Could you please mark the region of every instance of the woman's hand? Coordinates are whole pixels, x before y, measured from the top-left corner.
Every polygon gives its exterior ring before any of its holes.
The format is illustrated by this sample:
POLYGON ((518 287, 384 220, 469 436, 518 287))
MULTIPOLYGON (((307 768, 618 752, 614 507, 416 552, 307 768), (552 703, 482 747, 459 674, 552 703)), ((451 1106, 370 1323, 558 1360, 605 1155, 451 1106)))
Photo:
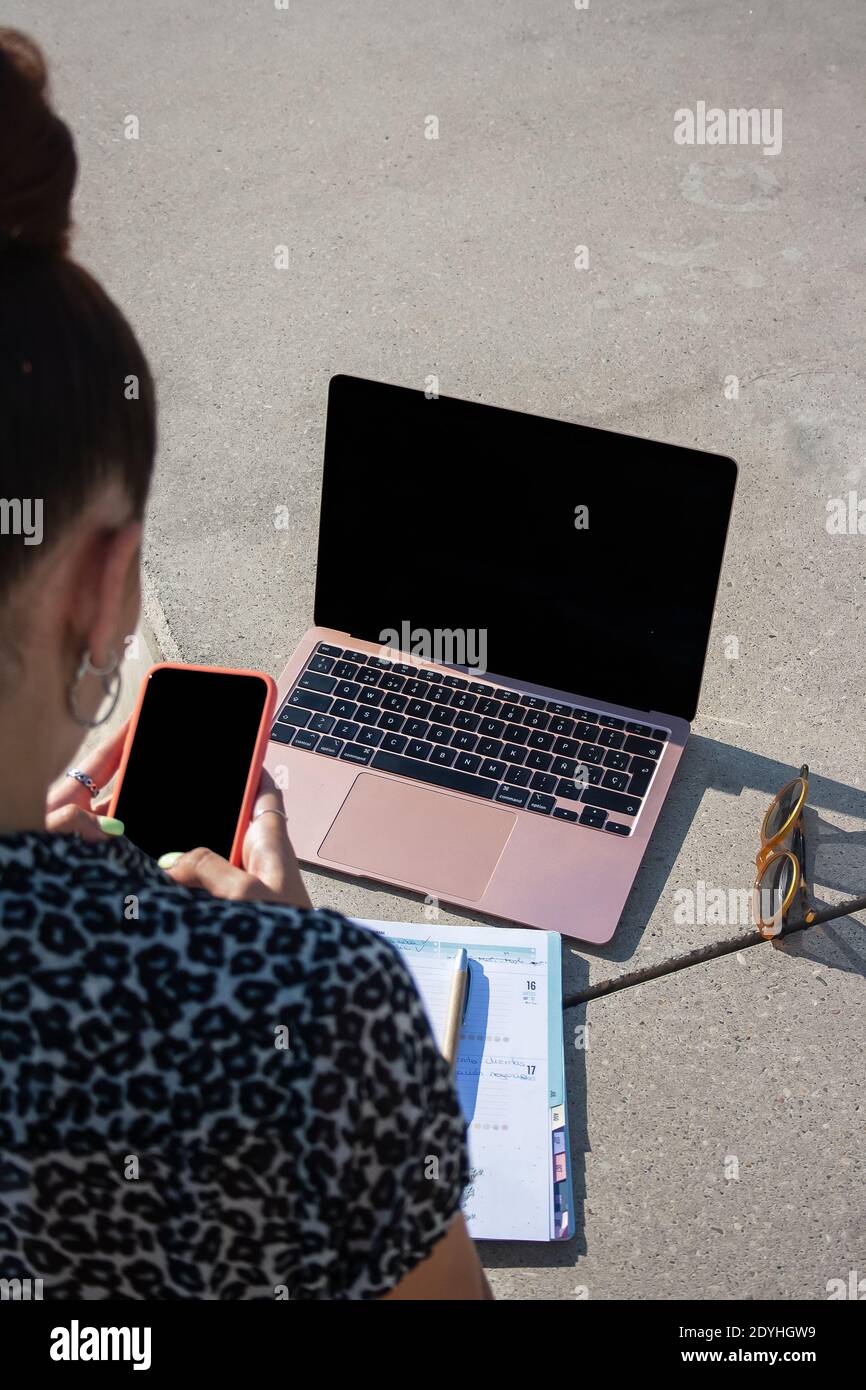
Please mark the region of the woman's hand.
POLYGON ((297 860, 289 840, 281 796, 268 772, 263 770, 258 795, 243 846, 243 869, 239 869, 211 850, 201 847, 175 857, 165 856, 159 861, 173 880, 186 886, 204 889, 217 897, 235 900, 277 902, 309 909, 312 905, 301 877, 297 860))
MULTIPOLYGON (((46 806, 46 829, 58 833, 78 834, 88 841, 104 841, 124 832, 120 821, 107 821, 105 814, 110 802, 110 796, 104 796, 94 806, 91 792, 76 779, 64 775, 49 788, 46 806)), ((105 788, 118 770, 128 727, 128 719, 116 732, 76 765, 77 769, 90 777, 99 789, 105 788)))

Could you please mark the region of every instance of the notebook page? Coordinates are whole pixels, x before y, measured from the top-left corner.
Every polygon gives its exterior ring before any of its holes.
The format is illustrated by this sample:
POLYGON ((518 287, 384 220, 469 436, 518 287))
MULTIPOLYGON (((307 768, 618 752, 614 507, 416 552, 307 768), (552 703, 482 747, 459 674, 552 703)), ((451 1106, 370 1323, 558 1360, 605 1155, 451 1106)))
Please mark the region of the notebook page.
POLYGON ((470 1232, 475 1239, 549 1240, 553 1199, 551 1153, 548 1062, 548 934, 524 929, 444 926, 360 921, 363 925, 387 937, 401 952, 416 981, 437 1039, 441 1040, 450 989, 450 970, 442 970, 442 961, 452 964, 457 948, 466 947, 470 962, 470 988, 455 1072, 458 1093, 467 1123, 472 1176, 462 1202, 470 1232))

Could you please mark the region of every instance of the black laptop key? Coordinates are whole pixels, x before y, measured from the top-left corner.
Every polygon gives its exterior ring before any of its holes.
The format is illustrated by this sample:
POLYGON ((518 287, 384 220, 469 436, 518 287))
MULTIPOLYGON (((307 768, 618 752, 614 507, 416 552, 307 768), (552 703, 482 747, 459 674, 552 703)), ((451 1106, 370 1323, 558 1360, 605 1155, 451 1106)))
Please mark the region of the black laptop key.
POLYGON ((607 788, 614 791, 626 791, 629 787, 629 777, 625 772, 610 770, 605 773, 602 780, 602 785, 607 788))
POLYGON ((422 698, 427 695, 429 688, 429 682, 416 679, 412 679, 407 681, 404 687, 404 693, 411 698, 422 698))
POLYGON ((505 724, 500 720, 489 718, 483 718, 479 726, 479 732, 482 736, 496 738, 500 738, 505 730, 505 724))
POLYGON ((546 793, 551 793, 555 792, 557 783, 556 777, 548 773, 536 772, 532 777, 530 785, 535 791, 546 793))
POLYGON ((534 730, 529 734, 528 741, 529 748, 547 750, 552 749, 554 744, 554 736, 550 733, 534 730))
POLYGON ((586 721, 579 721, 576 725, 574 732, 575 737, 581 740, 597 741, 600 730, 599 726, 593 723, 586 721))
POLYGON ((348 761, 368 765, 374 755, 374 750, 369 747, 365 747, 357 743, 347 743, 340 755, 340 759, 348 761))
POLYGON ((527 809, 539 813, 549 815, 555 807, 554 797, 537 792, 533 792, 528 803, 527 809))
POLYGON ((594 828, 602 828, 606 819, 606 811, 600 808, 588 806, 581 812, 580 819, 580 824, 594 828))
POLYGON ((470 682, 469 687, 470 691, 478 695, 489 696, 493 694, 493 687, 484 683, 476 682, 470 682))
POLYGON ((511 701, 505 701, 501 706, 499 713, 501 718, 508 722, 521 723, 525 712, 518 703, 511 701))
POLYGON ((320 643, 317 648, 317 652, 325 656, 339 658, 342 654, 342 649, 336 646, 324 643, 320 643))
POLYGON ((433 750, 433 744, 421 740, 411 739, 405 751, 407 756, 417 759, 427 759, 433 750))
POLYGON ((369 726, 378 725, 380 718, 380 710, 373 705, 359 704, 357 710, 355 717, 358 723, 369 726))
POLYGON ((306 729, 304 730, 298 730, 293 741, 293 747, 311 751, 315 749, 319 736, 306 729))
POLYGON ((624 733, 615 729, 603 728, 600 732, 597 740, 599 744, 605 747, 617 749, 621 748, 626 737, 624 733))
POLYGON ((617 771, 623 771, 627 770, 631 756, 620 750, 611 749, 605 753, 604 760, 604 766, 617 771))
POLYGON ((526 711, 523 722, 525 726, 531 729, 537 729, 546 730, 550 721, 550 716, 535 708, 531 708, 526 711))
POLYGON ((602 748, 591 744, 585 743, 580 746, 579 755, 581 759, 589 763, 598 764, 602 762, 604 756, 604 752, 602 748))
POLYGON ((378 719, 378 727, 386 731, 393 732, 400 730, 403 726, 405 721, 403 715, 390 711, 385 711, 378 719))
POLYGON ((499 753, 502 752, 502 741, 498 738, 480 738, 478 741, 478 750, 481 754, 482 758, 499 758, 499 753))
POLYGON ((410 717, 425 719, 429 718, 432 706, 428 701, 417 699, 411 699, 406 710, 406 714, 410 717))
POLYGON ((664 747, 660 741, 645 739, 635 735, 628 735, 623 746, 626 751, 640 755, 645 758, 656 760, 661 756, 664 747))
POLYGON ((604 770, 603 766, 591 765, 582 764, 583 785, 601 785, 603 778, 604 770))
POLYGON ((456 728, 463 729, 473 732, 477 731, 480 723, 479 715, 468 713, 461 711, 456 715, 454 723, 456 728))
POLYGON ((608 715, 600 715, 599 722, 602 726, 618 730, 624 730, 625 726, 625 721, 621 718, 608 715))
POLYGON ((331 700, 329 696, 313 691, 294 690, 290 696, 289 705, 293 707, 298 707, 318 712, 329 712, 331 704, 331 700))
POLYGON ((327 756, 338 757, 343 747, 343 741, 330 737, 320 737, 317 752, 327 756))
POLYGON ((314 715, 308 726, 310 730, 319 734, 329 734, 335 722, 334 716, 330 714, 323 714, 319 713, 314 715))
POLYGON ((469 681, 466 679, 452 675, 444 677, 443 685, 454 690, 468 690, 469 681))
POLYGON ((455 750, 447 747, 434 747, 429 759, 429 763, 439 766, 451 766, 457 756, 455 750))
POLYGON ((486 697, 478 700, 475 708, 477 713, 483 716, 494 717, 500 713, 502 703, 492 698, 486 697))
POLYGON ((653 740, 663 743, 667 741, 669 734, 667 730, 659 729, 653 730, 653 740))
POLYGON ((371 766, 377 770, 403 775, 409 778, 445 788, 492 799, 496 791, 497 783, 484 777, 459 771, 450 767, 445 767, 426 761, 417 761, 411 758, 386 752, 380 749, 373 754, 371 766))
POLYGON ((427 737, 429 730, 429 724, 425 721, 417 719, 406 719, 403 730, 409 738, 423 739, 427 737))
POLYGON ((432 702, 448 705, 451 693, 444 685, 435 685, 431 685, 428 698, 432 702))
POLYGON ((563 778, 569 779, 573 777, 577 767, 577 760, 557 757, 553 761, 551 771, 556 775, 563 778))
POLYGON ((420 679, 432 682, 442 682, 444 678, 442 673, 431 669, 422 669, 419 673, 420 679))
POLYGON ((604 828, 608 832, 624 835, 630 834, 629 828, 626 824, 608 820, 604 828))
POLYGON ((549 727, 550 732, 556 735, 571 735, 574 731, 575 723, 572 719, 561 716, 556 716, 551 719, 549 727))
POLYGON ((305 727, 309 722, 312 716, 312 712, 308 710, 287 706, 281 712, 278 720, 284 724, 293 725, 299 727, 305 727))
POLYGON ((651 737, 653 732, 651 726, 632 721, 625 723, 625 728, 628 733, 634 734, 645 737, 651 737))
POLYGON ((526 728, 518 724, 512 723, 507 723, 503 734, 504 740, 515 744, 522 745, 527 743, 530 731, 526 728))
POLYGON ((645 796, 651 780, 651 774, 646 774, 632 773, 628 781, 628 791, 631 795, 641 797, 645 796))
POLYGON ((523 764, 527 750, 514 743, 505 742, 500 749, 503 758, 510 763, 515 764, 523 764))
POLYGON ((546 771, 550 768, 552 761, 552 754, 538 750, 533 750, 527 754, 525 765, 529 768, 542 771, 546 771))
POLYGON ((436 723, 446 725, 452 725, 455 717, 454 711, 450 708, 446 706, 434 705, 431 711, 430 717, 431 723, 436 723))
POLYGON ((559 798, 573 801, 579 801, 581 795, 582 787, 577 784, 573 781, 568 779, 561 779, 557 786, 557 795, 559 798))
POLYGON ((478 741, 477 736, 470 732, 463 730, 457 730, 453 735, 451 741, 451 746, 461 751, 472 752, 475 748, 478 741))
MULTIPOLYGON (((470 773, 474 773, 479 770, 482 760, 478 755, 468 752, 458 752, 453 765, 458 770, 470 773)), ((435 761, 435 757, 430 761, 435 761)))
POLYGON ((403 678, 391 672, 388 672, 380 678, 379 685, 381 689, 394 692, 398 692, 403 689, 405 682, 403 678))
POLYGON ((332 704, 330 712, 335 718, 341 718, 350 719, 354 718, 358 707, 355 702, 343 699, 338 699, 332 704))
POLYGON ((334 696, 339 699, 356 700, 360 691, 360 687, 357 683, 348 681, 342 681, 338 683, 333 692, 334 696))
POLYGON ((520 704, 531 709, 542 710, 546 707, 546 700, 540 697, 525 694, 520 697, 520 704))
POLYGON ((572 714, 572 706, 560 702, 548 701, 546 707, 549 713, 559 716, 566 716, 572 714))
POLYGON ((499 789, 496 795, 495 801, 508 805, 520 808, 524 807, 528 799, 530 794, 528 790, 507 784, 503 784, 499 789))
POLYGON ((405 709, 408 703, 406 697, 402 695, 394 693, 386 693, 382 701, 382 708, 390 711, 402 713, 405 709))
POLYGON ((518 698, 515 692, 500 688, 493 691, 494 696, 498 699, 507 701, 510 700, 516 702, 518 698))
POLYGON ((383 733, 379 728, 363 727, 358 731, 357 738, 357 742, 363 746, 374 747, 378 747, 383 737, 383 733))
POLYGON ((339 721, 333 729, 333 735, 338 738, 354 740, 358 732, 359 726, 357 723, 346 721, 339 721))
POLYGON ((408 741, 405 736, 395 733, 386 733, 382 741, 381 746, 385 750, 397 753, 403 753, 408 741))
POLYGON ((614 811, 627 816, 636 816, 641 806, 640 798, 615 792, 602 787, 590 787, 584 789, 582 798, 583 802, 591 806, 604 808, 609 811, 614 811))
POLYGON ((374 686, 378 684, 379 678, 378 670, 369 666, 363 666, 358 669, 356 680, 361 684, 374 686))
POLYGON ((285 723, 275 723, 272 728, 270 736, 271 741, 276 741, 285 744, 290 744, 297 730, 296 728, 285 723))
POLYGON ((580 746, 578 742, 569 738, 561 738, 556 739, 552 750, 557 754, 567 757, 574 757, 578 754, 580 746))
POLYGON ((367 654, 349 649, 342 651, 343 659, 363 666, 367 661, 367 654))
POLYGON ((630 763, 629 770, 631 774, 643 777, 651 778, 656 768, 656 762, 644 759, 637 756, 633 756, 630 763))
POLYGON ((338 677, 346 673, 339 672, 335 669, 336 663, 334 658, 329 657, 322 655, 315 655, 310 662, 307 669, 310 671, 328 675, 333 674, 338 677))
POLYGON ((463 690, 453 690, 450 703, 452 707, 458 710, 472 711, 476 706, 476 697, 468 692, 463 690))
POLYGON ((417 668, 407 663, 394 663, 393 668, 394 673, 406 677, 413 677, 417 668))
POLYGON ((331 674, 337 679, 344 680, 352 680, 356 676, 358 668, 356 664, 342 660, 335 663, 331 674))
POLYGON ((502 761, 487 759, 483 763, 480 769, 481 776, 500 780, 504 777, 508 766, 502 761))
POLYGON ((578 818, 577 813, 567 808, 556 806, 552 813, 553 817, 573 822, 576 822, 578 818))
POLYGON ((383 700, 383 692, 373 687, 365 686, 360 689, 358 699, 359 705, 364 705, 376 708, 381 707, 383 700))
POLYGON ((390 659, 373 656, 367 656, 367 665, 377 670, 386 670, 391 668, 392 664, 390 659))
POLYGON ((427 736, 431 742, 442 745, 446 745, 450 744, 452 733, 452 729, 446 724, 431 722, 427 736))
POLYGON ((510 764, 507 769, 505 780, 512 785, 522 787, 529 786, 533 773, 528 767, 510 764))

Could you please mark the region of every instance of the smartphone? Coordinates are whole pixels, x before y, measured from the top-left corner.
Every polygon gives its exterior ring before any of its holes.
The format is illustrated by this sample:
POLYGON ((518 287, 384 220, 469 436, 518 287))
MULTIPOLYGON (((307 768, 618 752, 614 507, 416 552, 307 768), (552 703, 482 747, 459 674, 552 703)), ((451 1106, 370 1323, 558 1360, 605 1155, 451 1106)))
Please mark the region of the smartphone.
POLYGON ((206 846, 239 867, 244 836, 249 822, 276 703, 276 683, 265 673, 165 662, 146 672, 128 731, 109 814, 123 821, 125 835, 140 849, 156 860, 165 853, 206 846))

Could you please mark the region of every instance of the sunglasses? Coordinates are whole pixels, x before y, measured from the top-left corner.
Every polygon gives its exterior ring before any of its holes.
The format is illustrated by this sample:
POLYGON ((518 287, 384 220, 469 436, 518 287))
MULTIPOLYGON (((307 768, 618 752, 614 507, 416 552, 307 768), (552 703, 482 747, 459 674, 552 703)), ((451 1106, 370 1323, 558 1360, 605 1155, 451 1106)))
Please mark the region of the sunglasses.
POLYGON ((809 926, 849 915, 866 907, 866 897, 850 900, 819 912, 810 902, 805 875, 805 837, 803 825, 803 812, 809 789, 809 768, 803 765, 798 776, 784 786, 773 799, 765 815, 760 832, 760 848, 756 857, 756 875, 753 891, 753 916, 758 930, 765 939, 786 935, 809 926), (789 922, 789 914, 795 901, 800 909, 796 922, 789 922))

